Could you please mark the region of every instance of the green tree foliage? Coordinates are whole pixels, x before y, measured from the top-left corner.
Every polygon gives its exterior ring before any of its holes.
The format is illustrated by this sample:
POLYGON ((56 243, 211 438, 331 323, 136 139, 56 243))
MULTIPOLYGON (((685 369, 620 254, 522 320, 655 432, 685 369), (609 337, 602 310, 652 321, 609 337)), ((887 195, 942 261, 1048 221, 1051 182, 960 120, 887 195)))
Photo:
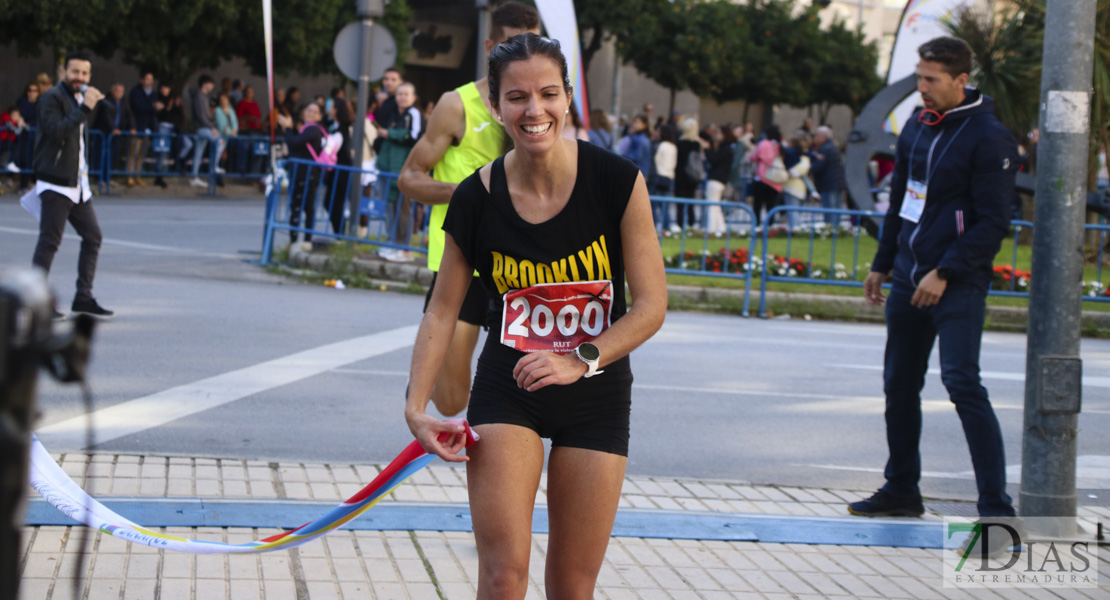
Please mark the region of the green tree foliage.
POLYGON ((618 1, 574 0, 574 6, 581 39, 583 68, 588 71, 592 58, 601 47, 603 42, 614 37, 621 38, 627 35, 638 16, 645 16, 649 18, 670 9, 670 2, 666 0, 624 0, 618 1))
POLYGON ((674 91, 689 89, 700 96, 716 95, 726 77, 740 77, 746 70, 747 61, 737 59, 744 54, 748 30, 739 5, 721 1, 701 2, 690 0, 676 0, 657 13, 639 13, 632 17, 628 27, 618 38, 618 51, 626 62, 630 62, 641 72, 672 92, 672 105, 674 91))
MULTIPOLYGON (((1005 12, 1000 20, 963 18, 963 14, 948 25, 952 34, 968 42, 976 56, 975 79, 979 88, 996 100, 996 115, 1020 140, 1035 123, 1039 113, 1041 68, 1043 57, 1043 38, 1046 14, 1045 0, 1011 0, 1015 10, 1005 12)), ((1099 166, 1098 155, 1102 149, 1110 148, 1110 0, 1097 0, 1092 86, 1091 126, 1088 187, 1095 188, 1099 166)))
POLYGON ((620 55, 648 77, 672 91, 689 89, 699 96, 712 98, 719 102, 743 100, 748 104, 786 104, 804 106, 813 102, 815 90, 820 89, 824 103, 848 103, 858 110, 878 87, 878 78, 874 73, 878 54, 873 45, 860 47, 862 38, 842 26, 831 35, 820 30, 817 7, 799 6, 795 0, 753 0, 749 3, 738 3, 725 0, 674 0, 661 11, 636 11, 616 34, 620 55))
MULTIPOLYGON (((74 49, 89 49, 104 57, 120 52, 124 61, 142 70, 153 70, 159 79, 170 81, 176 88, 201 70, 216 68, 222 61, 242 57, 256 75, 265 75, 265 52, 261 2, 221 0, 43 0, 26 1, 0 0, 0 38, 14 42, 21 55, 36 55, 49 50, 57 58, 74 49)), ((338 74, 332 53, 333 40, 344 25, 356 19, 354 3, 349 0, 282 0, 273 4, 274 64, 276 73, 338 74)), ((406 0, 390 0, 382 20, 398 42, 398 64, 402 64, 408 49, 408 25, 413 13, 406 0)))
POLYGON ((839 19, 832 23, 813 41, 812 52, 823 62, 810 89, 805 104, 818 106, 818 122, 827 122, 829 111, 833 105, 847 105, 855 116, 884 85, 876 71, 878 59, 878 50, 875 42, 867 43, 861 31, 848 29, 839 19))
POLYGON ((1025 11, 1005 10, 1000 15, 992 15, 965 8, 956 14, 945 26, 953 36, 964 40, 970 47, 975 58, 971 80, 982 92, 995 99, 995 114, 1017 139, 1022 139, 1036 124, 1041 76, 1044 22, 1042 13, 1038 17, 1025 11))
POLYGON ((741 54, 731 59, 745 63, 737 78, 724 71, 718 78, 719 89, 710 94, 719 102, 739 99, 751 104, 788 104, 801 107, 808 103, 810 90, 824 64, 820 52, 816 51, 822 33, 819 27, 818 8, 811 5, 799 11, 794 0, 752 0, 751 4, 736 5, 748 29, 747 35, 748 43, 741 54))

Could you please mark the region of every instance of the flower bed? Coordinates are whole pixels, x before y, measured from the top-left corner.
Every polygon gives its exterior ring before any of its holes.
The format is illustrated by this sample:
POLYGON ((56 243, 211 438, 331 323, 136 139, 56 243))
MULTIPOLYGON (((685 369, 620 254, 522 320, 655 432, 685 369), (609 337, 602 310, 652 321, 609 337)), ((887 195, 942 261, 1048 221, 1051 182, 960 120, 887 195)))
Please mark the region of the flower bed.
MULTIPOLYGON (((742 274, 752 270, 753 277, 759 277, 763 270, 762 258, 758 256, 750 256, 747 247, 728 251, 724 249, 717 252, 698 252, 690 251, 673 255, 665 259, 666 268, 715 273, 731 273, 742 274)), ((843 264, 836 263, 830 273, 815 267, 811 272, 807 263, 796 258, 773 255, 768 255, 768 271, 771 275, 779 277, 851 280, 851 274, 843 264)))
MULTIPOLYGON (((1001 291, 1010 291, 1028 293, 1031 279, 1031 271, 1014 269, 1011 265, 998 265, 993 268, 993 273, 991 289, 1001 291)), ((1110 290, 1105 285, 1098 281, 1083 281, 1081 285, 1083 295, 1089 297, 1098 297, 1103 296, 1110 297, 1110 290)))

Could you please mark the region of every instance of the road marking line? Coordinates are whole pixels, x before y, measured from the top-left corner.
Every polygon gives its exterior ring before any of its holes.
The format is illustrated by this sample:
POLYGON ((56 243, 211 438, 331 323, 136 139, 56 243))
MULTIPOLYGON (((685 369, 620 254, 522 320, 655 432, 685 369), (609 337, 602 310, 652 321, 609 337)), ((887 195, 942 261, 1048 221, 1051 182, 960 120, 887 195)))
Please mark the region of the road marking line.
MULTIPOLYGON (((243 259, 242 255, 208 252, 187 248, 158 245, 104 238, 102 244, 145 250, 178 254, 188 254, 196 256, 227 259, 231 259, 239 261, 243 259)), ((29 230, 0 226, 0 232, 37 236, 40 233, 36 230, 29 230)), ((78 243, 80 238, 75 236, 63 236, 63 242, 78 243)))
MULTIPOLYGON (((219 375, 98 410, 93 413, 95 443, 104 443, 235 401, 239 399, 333 370, 338 367, 412 346, 419 326, 413 325, 322 346, 219 375)), ((56 451, 84 448, 86 420, 83 415, 38 429, 36 433, 46 446, 56 451)))
MULTIPOLYGON (((1076 460, 1076 486, 1081 489, 1110 489, 1110 456, 1100 455, 1079 455, 1076 460)), ((882 474, 885 470, 881 468, 825 464, 809 464, 795 463, 791 466, 845 471, 882 474)), ((921 471, 921 477, 969 480, 975 480, 975 472, 970 470, 955 472, 933 471, 921 471)), ((1013 483, 1021 482, 1021 464, 1014 464, 1006 466, 1007 480, 1013 483)))
POLYGON ((856 396, 783 392, 778 392, 763 390, 728 389, 714 388, 707 388, 645 384, 633 384, 633 388, 650 390, 721 394, 772 397, 781 397, 838 400, 850 399, 854 400, 861 399, 868 399, 881 400, 877 397, 856 396))
MULTIPOLYGON (((985 371, 981 371, 980 376, 984 379, 990 379, 1025 382, 1025 373, 1014 373, 985 371)), ((1084 376, 1082 379, 1082 385, 1087 387, 1110 388, 1110 377, 1084 376)), ((856 365, 836 364, 831 366, 837 368, 879 371, 883 370, 883 366, 873 365, 856 365)), ((940 376, 940 369, 930 368, 927 374, 940 376)))

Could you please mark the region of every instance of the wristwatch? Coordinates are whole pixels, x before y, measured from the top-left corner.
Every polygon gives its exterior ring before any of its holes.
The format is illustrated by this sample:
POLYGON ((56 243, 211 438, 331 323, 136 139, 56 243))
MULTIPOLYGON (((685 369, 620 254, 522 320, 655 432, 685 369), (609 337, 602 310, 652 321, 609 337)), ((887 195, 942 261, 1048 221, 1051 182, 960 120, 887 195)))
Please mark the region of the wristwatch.
POLYGON ((936 271, 938 278, 944 281, 948 281, 951 274, 950 269, 943 267, 938 267, 936 271))
POLYGON ((605 372, 598 369, 600 356, 600 350, 593 344, 588 342, 580 345, 575 349, 575 354, 580 360, 586 364, 588 368, 583 377, 588 378, 605 372))

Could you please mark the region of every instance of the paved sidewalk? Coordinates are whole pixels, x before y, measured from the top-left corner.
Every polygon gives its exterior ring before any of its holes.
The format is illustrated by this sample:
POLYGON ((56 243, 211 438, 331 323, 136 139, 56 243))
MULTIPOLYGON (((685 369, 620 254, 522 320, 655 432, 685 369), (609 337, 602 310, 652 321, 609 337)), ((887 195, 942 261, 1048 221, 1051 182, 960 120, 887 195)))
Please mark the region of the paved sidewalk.
MULTIPOLYGON (((21 600, 181 600, 474 599, 478 560, 470 532, 341 530, 297 549, 250 555, 190 555, 156 550, 102 535, 92 535, 82 588, 76 596, 72 587, 81 529, 67 526, 29 526, 24 529, 21 600)), ((899 547, 613 537, 598 582, 596 598, 653 600, 658 599, 977 598, 1110 598, 1110 558, 1104 550, 1098 561, 1099 589, 1054 591, 1047 589, 944 589, 940 578, 942 550, 899 547)), ((117 454, 55 454, 66 471, 79 483, 86 460, 92 459, 90 477, 83 487, 98 498, 235 499, 337 502, 351 495, 380 471, 381 465, 311 464, 117 454)), ((803 527, 845 522, 845 502, 860 498, 866 492, 756 485, 746 483, 628 476, 619 506, 627 513, 656 512, 659 522, 706 516, 706 512, 757 519, 754 515, 779 515, 803 527)), ((465 469, 432 463, 361 518, 370 517, 391 505, 450 511, 466 503, 465 469)), ((173 527, 160 530, 190 538, 238 544, 278 533, 271 528, 173 527)), ((529 598, 543 598, 545 534, 534 534, 529 598)), ((938 512, 972 514, 970 503, 933 502, 924 523, 941 521, 938 512)), ((1083 507, 1079 513, 1087 525, 1110 522, 1110 507, 1083 507)), ((546 504, 545 478, 537 495, 537 505, 546 504)))

